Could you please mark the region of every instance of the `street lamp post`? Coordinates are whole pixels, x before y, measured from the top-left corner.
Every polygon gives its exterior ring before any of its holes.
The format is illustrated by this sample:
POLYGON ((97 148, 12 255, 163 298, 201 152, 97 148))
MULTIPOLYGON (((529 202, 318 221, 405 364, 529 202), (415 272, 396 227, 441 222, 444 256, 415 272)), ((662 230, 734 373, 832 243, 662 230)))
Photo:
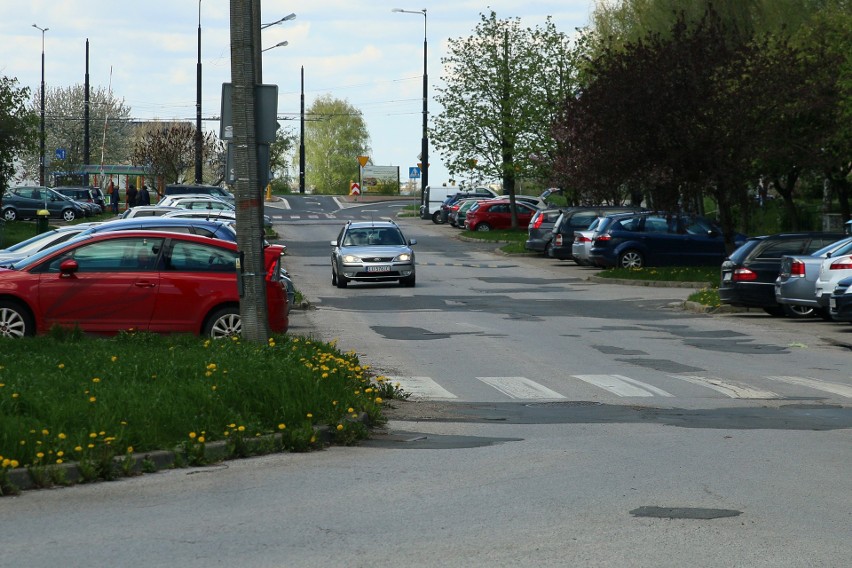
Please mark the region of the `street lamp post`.
POLYGON ((427 13, 426 9, 415 11, 406 10, 398 8, 394 8, 391 12, 415 14, 421 14, 424 18, 423 70, 422 130, 421 151, 421 206, 425 203, 426 189, 429 184, 429 165, 428 122, 428 83, 427 50, 427 13))
POLYGON ((40 145, 39 168, 39 184, 45 187, 45 58, 44 37, 45 33, 50 28, 42 28, 35 24, 31 25, 42 32, 41 72, 40 117, 40 145))
POLYGON ((263 52, 265 52, 278 47, 283 47, 288 45, 288 41, 283 41, 267 48, 260 50, 263 52))
POLYGON ((290 21, 296 18, 296 13, 292 13, 280 19, 273 22, 261 25, 261 29, 265 29, 272 26, 282 23, 286 21, 290 21))

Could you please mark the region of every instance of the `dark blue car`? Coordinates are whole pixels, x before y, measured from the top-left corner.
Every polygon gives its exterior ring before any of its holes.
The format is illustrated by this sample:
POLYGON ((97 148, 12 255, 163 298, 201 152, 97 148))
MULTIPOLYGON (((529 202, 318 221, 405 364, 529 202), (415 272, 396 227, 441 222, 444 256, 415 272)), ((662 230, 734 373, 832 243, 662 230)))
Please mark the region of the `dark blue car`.
MULTIPOLYGON (((601 221, 591 247, 589 256, 592 263, 606 267, 640 268, 647 266, 719 266, 727 254, 721 229, 712 221, 701 216, 661 212, 640 212, 609 215, 601 221)), ((738 234, 734 237, 736 246, 745 241, 746 237, 738 234)))

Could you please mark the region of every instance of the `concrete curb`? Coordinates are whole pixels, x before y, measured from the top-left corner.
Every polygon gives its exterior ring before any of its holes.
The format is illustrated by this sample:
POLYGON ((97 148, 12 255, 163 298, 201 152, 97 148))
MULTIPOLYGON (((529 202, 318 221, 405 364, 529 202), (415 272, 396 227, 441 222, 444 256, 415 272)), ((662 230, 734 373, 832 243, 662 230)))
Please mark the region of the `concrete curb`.
MULTIPOLYGON (((137 476, 147 473, 156 473, 163 470, 181 468, 207 467, 213 464, 242 457, 229 455, 228 441, 221 440, 203 444, 203 465, 189 465, 190 458, 182 448, 171 450, 159 450, 125 456, 117 456, 113 458, 110 479, 100 477, 86 481, 79 464, 75 462, 43 466, 43 479, 40 484, 27 467, 7 470, 5 474, 7 483, 14 489, 7 495, 12 495, 19 491, 54 488, 85 483, 92 483, 137 476)), ((282 436, 279 432, 265 436, 243 439, 245 446, 250 449, 274 447, 279 449, 282 436)), ((322 425, 315 427, 316 449, 322 449, 331 445, 334 439, 331 427, 322 425)), ((360 413, 358 418, 345 418, 347 422, 365 424, 369 429, 372 425, 366 413, 360 413)), ((286 451, 279 450, 274 452, 260 451, 253 455, 265 455, 271 453, 290 453, 286 451)))

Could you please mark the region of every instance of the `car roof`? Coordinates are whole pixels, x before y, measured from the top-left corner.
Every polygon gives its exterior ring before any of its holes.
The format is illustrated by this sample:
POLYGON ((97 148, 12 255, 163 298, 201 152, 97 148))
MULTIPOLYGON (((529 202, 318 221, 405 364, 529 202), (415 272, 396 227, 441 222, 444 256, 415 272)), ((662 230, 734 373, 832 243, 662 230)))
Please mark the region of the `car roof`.
POLYGON ((349 228, 359 228, 382 227, 390 227, 399 228, 397 224, 391 221, 359 221, 347 223, 349 228))
POLYGON ((209 220, 201 218, 172 218, 161 216, 156 216, 152 217, 137 217, 126 219, 120 219, 106 222, 96 226, 96 232, 100 232, 107 229, 117 226, 130 225, 136 225, 143 227, 151 225, 170 226, 221 226, 226 225, 230 226, 230 223, 214 220, 209 220))

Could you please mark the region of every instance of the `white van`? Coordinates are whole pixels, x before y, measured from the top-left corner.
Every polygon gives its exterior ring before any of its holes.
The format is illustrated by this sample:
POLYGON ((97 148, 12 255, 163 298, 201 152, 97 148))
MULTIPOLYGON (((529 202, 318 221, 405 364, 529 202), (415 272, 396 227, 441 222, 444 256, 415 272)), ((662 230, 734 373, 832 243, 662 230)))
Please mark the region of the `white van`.
POLYGON ((471 188, 456 186, 443 186, 437 187, 427 186, 424 202, 420 209, 420 216, 423 220, 431 218, 434 223, 439 224, 443 223, 447 220, 442 216, 441 207, 442 203, 449 197, 460 193, 466 196, 489 198, 499 196, 494 190, 484 186, 471 188))

